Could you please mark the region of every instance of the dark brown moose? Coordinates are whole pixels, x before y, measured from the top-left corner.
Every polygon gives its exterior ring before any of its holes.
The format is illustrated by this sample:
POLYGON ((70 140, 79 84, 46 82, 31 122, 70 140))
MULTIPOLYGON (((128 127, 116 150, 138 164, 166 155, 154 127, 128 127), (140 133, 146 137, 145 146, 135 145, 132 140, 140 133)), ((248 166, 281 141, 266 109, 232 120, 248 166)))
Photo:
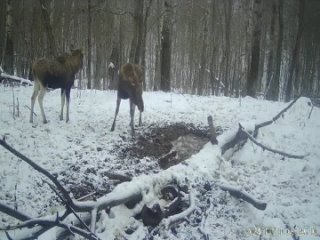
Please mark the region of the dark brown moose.
POLYGON ((66 122, 70 121, 69 120, 69 112, 70 92, 75 80, 75 74, 82 68, 83 62, 83 55, 81 49, 71 50, 71 54, 65 54, 51 60, 45 59, 40 59, 34 62, 32 66, 32 72, 34 80, 34 90, 31 99, 31 105, 30 122, 33 123, 33 114, 35 101, 37 96, 40 107, 43 120, 43 124, 48 122, 45 115, 43 107, 43 101, 45 93, 47 88, 58 89, 56 88, 61 88, 61 107, 60 120, 63 120, 63 110, 66 99, 67 101, 66 122))
POLYGON ((116 119, 118 114, 121 101, 121 99, 129 99, 130 109, 130 115, 131 119, 130 124, 133 137, 135 133, 134 126, 134 120, 135 106, 137 106, 140 112, 139 121, 139 127, 142 123, 141 117, 142 119, 142 113, 144 110, 144 104, 142 96, 143 84, 143 71, 141 66, 139 65, 127 63, 122 66, 121 67, 119 75, 118 89, 117 94, 117 99, 115 115, 111 130, 114 131, 116 123, 116 119))

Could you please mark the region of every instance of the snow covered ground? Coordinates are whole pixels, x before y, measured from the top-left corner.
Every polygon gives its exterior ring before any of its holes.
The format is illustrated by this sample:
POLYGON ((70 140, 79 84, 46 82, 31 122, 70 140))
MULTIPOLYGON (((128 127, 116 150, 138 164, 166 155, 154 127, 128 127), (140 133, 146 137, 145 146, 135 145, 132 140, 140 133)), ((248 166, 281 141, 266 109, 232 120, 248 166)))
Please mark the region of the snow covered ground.
MULTIPOLYGON (((315 107, 309 120, 310 107, 308 98, 302 98, 276 122, 260 130, 258 140, 270 147, 294 154, 309 154, 303 159, 285 158, 277 154, 265 151, 248 141, 242 149, 226 160, 221 160, 218 146, 214 146, 209 143, 198 153, 182 164, 172 167, 165 171, 155 170, 149 158, 141 159, 135 164, 146 166, 141 177, 137 173, 130 186, 142 187, 143 184, 156 185, 154 181, 160 182, 173 176, 187 177, 195 197, 196 211, 184 222, 172 229, 155 233, 154 239, 203 239, 203 232, 209 235, 209 239, 293 239, 286 225, 297 232, 301 240, 320 239, 320 111, 315 107), (216 186, 219 184, 235 186, 268 204, 265 211, 261 211, 246 203, 234 198, 216 186), (206 182, 211 184, 211 190, 203 187, 206 182)), ((109 192, 108 180, 104 173, 108 171, 115 171, 127 173, 134 167, 135 161, 122 162, 117 158, 116 146, 128 144, 131 139, 129 125, 129 101, 122 101, 115 131, 110 130, 114 115, 116 96, 116 91, 71 90, 71 99, 70 122, 59 121, 60 101, 60 90, 48 92, 45 97, 44 106, 49 124, 42 124, 39 106, 36 102, 34 124, 29 124, 29 110, 32 87, 9 88, 0 85, 0 137, 5 136, 7 143, 57 176, 69 188, 79 185, 91 185, 93 189, 109 192), (13 108, 12 93, 19 102, 19 116, 14 120, 12 114, 13 108)), ((227 132, 238 129, 238 123, 248 126, 269 120, 284 108, 287 104, 253 99, 248 97, 241 100, 226 97, 196 96, 157 92, 144 92, 145 109, 142 127, 137 127, 137 136, 151 125, 161 125, 168 123, 182 122, 207 126, 207 115, 212 115, 215 126, 220 126, 224 131, 218 140, 223 141, 227 132)), ((60 208, 57 197, 43 181, 43 177, 0 146, 0 201, 32 216, 53 214, 60 208)), ((148 234, 149 229, 132 217, 132 212, 122 205, 112 209, 109 215, 103 214, 97 226, 97 232, 102 239, 141 239, 148 234), (129 235, 123 232, 124 227, 134 229, 134 233, 129 235)), ((0 224, 5 225, 13 221, 0 212, 0 224)), ((143 199, 155 200, 156 191, 145 195, 143 199)), ((40 239, 54 239, 54 232, 51 231, 40 239)), ((127 183, 116 186, 119 192, 126 191, 127 183)), ((0 231, 0 239, 6 239, 4 233, 0 231)))

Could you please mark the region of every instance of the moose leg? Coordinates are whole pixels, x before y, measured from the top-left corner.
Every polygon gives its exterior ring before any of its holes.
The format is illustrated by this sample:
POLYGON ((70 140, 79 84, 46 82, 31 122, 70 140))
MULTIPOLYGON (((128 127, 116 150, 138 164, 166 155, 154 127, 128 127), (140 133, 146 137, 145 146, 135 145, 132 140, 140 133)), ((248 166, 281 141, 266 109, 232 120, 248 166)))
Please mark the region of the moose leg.
POLYGON ((39 83, 37 80, 34 83, 34 88, 33 93, 31 98, 31 102, 30 117, 30 123, 34 123, 33 122, 34 106, 36 99, 39 93, 40 88, 39 83))
POLYGON ((130 98, 130 118, 131 116, 130 124, 132 132, 132 136, 133 135, 135 134, 134 127, 134 117, 135 109, 135 105, 131 100, 130 98))
POLYGON ((46 88, 40 84, 40 92, 38 98, 39 105, 40 107, 43 120, 43 123, 47 123, 48 122, 45 115, 43 105, 43 101, 46 90, 46 88))
POLYGON ((140 110, 139 119, 139 126, 142 126, 142 112, 140 110))
POLYGON ((121 98, 119 96, 117 97, 116 108, 115 115, 111 130, 112 131, 114 131, 116 122, 116 119, 118 114, 121 101, 121 98))
POLYGON ((60 120, 63 120, 63 111, 65 103, 66 96, 66 92, 65 89, 61 89, 61 109, 60 116, 60 120))
POLYGON ((71 88, 67 88, 65 91, 66 101, 67 101, 66 105, 67 109, 66 114, 66 122, 69 122, 69 110, 70 100, 70 96, 71 88))

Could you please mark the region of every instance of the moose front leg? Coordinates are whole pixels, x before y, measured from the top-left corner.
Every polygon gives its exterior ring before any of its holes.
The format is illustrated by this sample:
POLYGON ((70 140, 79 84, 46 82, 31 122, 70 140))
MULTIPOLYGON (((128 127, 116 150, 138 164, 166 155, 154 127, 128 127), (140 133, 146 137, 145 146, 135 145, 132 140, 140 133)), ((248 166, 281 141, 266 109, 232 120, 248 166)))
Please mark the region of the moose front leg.
POLYGON ((114 119, 112 126, 111 131, 114 131, 116 122, 116 119, 118 114, 121 101, 121 99, 118 95, 117 99, 116 108, 114 119))

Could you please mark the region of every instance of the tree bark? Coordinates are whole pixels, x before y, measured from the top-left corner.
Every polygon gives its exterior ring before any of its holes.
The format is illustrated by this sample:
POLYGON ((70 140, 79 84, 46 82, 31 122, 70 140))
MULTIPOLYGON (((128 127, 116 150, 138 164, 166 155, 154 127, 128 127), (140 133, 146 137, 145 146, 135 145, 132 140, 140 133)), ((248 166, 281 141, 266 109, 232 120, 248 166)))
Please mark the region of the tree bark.
POLYGON ((87 22, 88 26, 87 39, 87 89, 91 89, 91 58, 92 46, 91 35, 92 11, 92 7, 91 0, 88 0, 87 4, 87 22))
POLYGON ((41 10, 43 22, 46 32, 48 48, 49 55, 54 57, 57 56, 57 50, 55 40, 55 38, 53 34, 53 30, 50 22, 50 18, 48 10, 48 7, 45 1, 46 0, 39 0, 41 6, 41 10))
POLYGON ((298 30, 297 32, 295 44, 292 55, 292 61, 290 62, 289 69, 289 74, 286 88, 285 93, 285 101, 287 102, 291 100, 294 90, 293 88, 294 84, 294 71, 297 65, 297 60, 298 62, 300 44, 304 27, 303 25, 304 23, 304 18, 305 0, 299 0, 298 13, 298 30))
POLYGON ((165 4, 165 12, 162 29, 161 36, 162 34, 161 51, 161 75, 160 90, 167 92, 170 91, 171 87, 170 73, 171 69, 171 33, 170 29, 171 19, 171 12, 172 10, 169 1, 165 1, 164 6, 165 4))
POLYGON ((14 72, 14 48, 12 34, 12 26, 13 22, 12 15, 12 0, 7 0, 6 13, 6 20, 5 39, 4 50, 3 61, 3 65, 4 71, 8 72, 7 73, 12 75, 14 72))
POLYGON ((247 95, 253 97, 257 96, 256 95, 256 87, 258 80, 259 73, 260 51, 261 28, 261 0, 255 0, 254 3, 254 15, 253 19, 254 19, 253 23, 254 23, 252 39, 251 57, 251 61, 250 65, 248 78, 247 85, 247 95))

